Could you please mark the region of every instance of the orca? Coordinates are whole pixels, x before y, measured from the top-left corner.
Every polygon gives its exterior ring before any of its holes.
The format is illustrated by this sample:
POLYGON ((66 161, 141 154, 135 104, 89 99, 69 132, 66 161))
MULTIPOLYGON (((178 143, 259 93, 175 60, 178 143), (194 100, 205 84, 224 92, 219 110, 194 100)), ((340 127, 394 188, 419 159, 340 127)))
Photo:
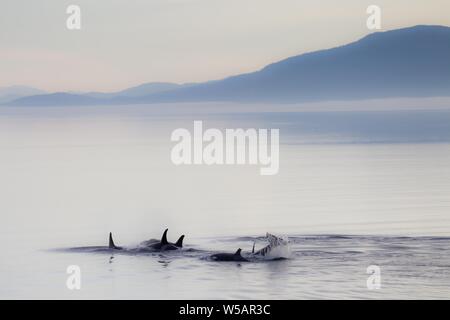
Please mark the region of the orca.
POLYGON ((239 248, 234 254, 230 253, 220 253, 211 255, 210 258, 215 261, 239 261, 243 262, 248 261, 248 260, 241 256, 241 248, 239 248))
POLYGON ((112 233, 111 231, 109 234, 109 249, 117 250, 121 250, 124 248, 116 246, 113 240, 112 233))
POLYGON ((172 243, 167 240, 167 234, 168 230, 167 228, 164 232, 160 241, 153 239, 145 241, 141 244, 141 246, 152 249, 164 251, 165 250, 175 250, 179 249, 183 247, 183 241, 185 236, 183 235, 178 239, 176 243, 172 243))
MULTIPOLYGON (((166 229, 163 234, 161 240, 152 240, 144 241, 141 245, 140 247, 145 249, 149 249, 157 251, 175 250, 179 249, 183 247, 183 241, 185 236, 183 235, 178 239, 176 243, 172 243, 167 241, 167 235, 168 229, 166 229)), ((113 240, 112 234, 110 231, 109 238, 109 249, 116 250, 123 250, 123 248, 115 245, 114 241, 113 240)))
POLYGON ((175 244, 175 246, 179 247, 177 248, 182 248, 183 246, 183 242, 185 235, 184 235, 180 236, 180 237, 175 244))
POLYGON ((234 254, 228 253, 220 253, 211 255, 209 259, 216 261, 258 261, 259 259, 270 260, 278 260, 285 259, 289 258, 290 254, 289 240, 266 233, 266 238, 269 243, 267 246, 255 252, 255 241, 253 244, 252 252, 246 258, 242 257, 240 247, 234 254))

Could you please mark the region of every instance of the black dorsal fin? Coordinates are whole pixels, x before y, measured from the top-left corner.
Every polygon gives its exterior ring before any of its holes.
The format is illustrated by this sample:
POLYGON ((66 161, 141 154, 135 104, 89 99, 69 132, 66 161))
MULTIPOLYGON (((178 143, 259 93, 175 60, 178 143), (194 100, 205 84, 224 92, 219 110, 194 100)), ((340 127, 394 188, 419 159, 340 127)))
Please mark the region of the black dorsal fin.
POLYGON ((175 244, 177 247, 182 248, 183 246, 183 240, 185 236, 184 235, 180 236, 180 237, 175 244))
POLYGON ((162 236, 161 240, 161 244, 164 245, 168 244, 167 237, 168 228, 167 230, 166 228, 162 236))
POLYGON ((235 252, 235 256, 236 255, 240 256, 241 254, 241 248, 240 248, 235 252))
POLYGON ((255 250, 255 242, 253 243, 252 254, 254 254, 255 250))
POLYGON ((112 249, 117 249, 119 248, 115 245, 113 239, 111 231, 109 234, 109 248, 112 249))

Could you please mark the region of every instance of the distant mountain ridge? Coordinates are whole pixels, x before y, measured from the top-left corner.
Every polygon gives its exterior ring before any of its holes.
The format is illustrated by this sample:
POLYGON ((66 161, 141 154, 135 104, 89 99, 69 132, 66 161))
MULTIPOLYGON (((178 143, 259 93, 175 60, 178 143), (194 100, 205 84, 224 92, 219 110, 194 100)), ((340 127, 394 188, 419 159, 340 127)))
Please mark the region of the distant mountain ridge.
POLYGON ((180 84, 161 82, 153 82, 151 83, 147 83, 115 92, 92 92, 82 93, 64 92, 46 93, 42 91, 43 93, 36 94, 23 97, 7 104, 12 105, 34 105, 38 106, 53 105, 83 105, 106 104, 116 104, 123 100, 126 100, 130 98, 139 97, 151 94, 167 91, 190 86, 191 84, 180 84))
POLYGON ((45 94, 46 92, 42 90, 35 88, 27 86, 26 86, 14 85, 16 86, 0 87, 0 103, 6 103, 6 102, 15 100, 19 98, 32 95, 45 94))
POLYGON ((177 84, 173 83, 161 82, 152 82, 150 83, 146 83, 133 87, 122 90, 117 92, 108 93, 92 92, 86 93, 83 95, 98 98, 112 98, 121 96, 124 97, 138 97, 152 94, 162 92, 178 89, 188 85, 177 84))
POLYGON ((215 101, 250 102, 297 102, 331 100, 345 100, 402 97, 450 96, 450 28, 443 26, 426 26, 422 25, 413 27, 369 34, 358 41, 339 47, 298 55, 269 65, 255 72, 234 76, 219 80, 185 86, 169 85, 165 89, 131 95, 121 94, 114 96, 94 96, 84 95, 78 96, 44 95, 21 98, 14 101, 14 105, 55 104, 130 104, 168 102, 192 102, 215 101))

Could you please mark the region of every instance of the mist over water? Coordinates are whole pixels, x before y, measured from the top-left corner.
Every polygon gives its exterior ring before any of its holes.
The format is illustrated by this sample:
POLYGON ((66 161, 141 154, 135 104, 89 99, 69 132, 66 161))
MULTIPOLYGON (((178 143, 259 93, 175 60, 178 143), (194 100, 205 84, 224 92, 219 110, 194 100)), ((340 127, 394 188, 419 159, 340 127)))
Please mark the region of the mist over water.
POLYGON ((232 108, 183 110, 183 105, 171 106, 156 106, 0 108, 0 216, 0 240, 3 245, 0 267, 0 298, 289 298, 448 298, 450 291, 450 261, 446 253, 450 247, 450 110, 419 111, 281 112, 275 108, 264 112, 237 112, 232 108), (206 128, 280 128, 280 172, 274 176, 260 176, 258 166, 174 166, 170 160, 170 133, 177 128, 193 129, 193 120, 202 120, 206 128), (107 245, 108 232, 113 231, 117 245, 133 245, 150 238, 159 238, 167 226, 170 240, 174 241, 182 234, 186 234, 185 245, 197 251, 139 255, 76 252, 56 250, 82 246, 107 245), (292 259, 280 261, 251 263, 216 263, 204 258, 219 251, 233 252, 239 247, 249 253, 255 240, 259 249, 265 245, 261 238, 267 232, 289 236, 292 242, 292 259), (66 288, 66 267, 75 264, 82 269, 82 290, 72 292, 66 288), (366 289, 366 267, 379 264, 382 274, 382 289, 373 291, 366 289))

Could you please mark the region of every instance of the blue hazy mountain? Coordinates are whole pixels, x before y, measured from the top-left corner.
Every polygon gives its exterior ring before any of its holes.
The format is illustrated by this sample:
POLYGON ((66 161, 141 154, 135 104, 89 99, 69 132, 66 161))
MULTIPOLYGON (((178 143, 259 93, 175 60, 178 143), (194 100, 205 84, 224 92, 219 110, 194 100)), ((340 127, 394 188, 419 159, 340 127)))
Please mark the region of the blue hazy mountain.
POLYGON ((56 93, 35 95, 31 96, 24 97, 5 104, 16 106, 52 106, 75 105, 85 105, 104 104, 105 100, 92 97, 81 94, 66 93, 62 92, 58 92, 56 93))
POLYGON ((98 98, 103 98, 126 97, 140 97, 157 93, 178 89, 189 85, 184 85, 180 84, 164 82, 150 82, 152 83, 147 83, 116 92, 107 93, 99 92, 90 92, 83 95, 98 98))
POLYGON ((29 96, 32 95, 45 94, 46 92, 42 90, 35 88, 27 86, 26 86, 14 85, 16 86, 0 87, 0 103, 4 103, 10 101, 12 101, 21 97, 29 96))
MULTIPOLYGON (((258 71, 209 82, 191 85, 140 96, 118 96, 106 99, 98 98, 94 103, 110 104, 121 103, 191 102, 210 101, 259 102, 297 102, 327 100, 339 100, 404 97, 450 96, 450 28, 442 26, 417 26, 408 28, 373 33, 355 42, 339 47, 294 56, 269 65, 258 71)), ((39 96, 39 103, 58 104, 75 104, 74 97, 68 97, 67 101, 57 101, 51 96, 39 96)), ((15 104, 33 104, 37 97, 29 97, 16 100, 15 104)))
POLYGON ((48 94, 39 94, 29 95, 18 99, 8 104, 11 105, 80 105, 107 104, 116 104, 122 101, 126 104, 129 99, 167 91, 189 86, 191 84, 184 84, 184 85, 172 83, 155 82, 153 83, 147 83, 116 92, 105 93, 101 92, 75 93, 76 92, 60 92, 48 94))
POLYGON ((149 101, 204 101, 210 100, 233 101, 254 101, 295 102, 300 101, 356 99, 395 97, 439 96, 441 95, 450 96, 450 28, 438 26, 417 26, 415 27, 371 34, 356 42, 340 47, 295 56, 267 66, 260 71, 231 77, 213 83, 201 84, 188 88, 150 96, 143 99, 149 101))

